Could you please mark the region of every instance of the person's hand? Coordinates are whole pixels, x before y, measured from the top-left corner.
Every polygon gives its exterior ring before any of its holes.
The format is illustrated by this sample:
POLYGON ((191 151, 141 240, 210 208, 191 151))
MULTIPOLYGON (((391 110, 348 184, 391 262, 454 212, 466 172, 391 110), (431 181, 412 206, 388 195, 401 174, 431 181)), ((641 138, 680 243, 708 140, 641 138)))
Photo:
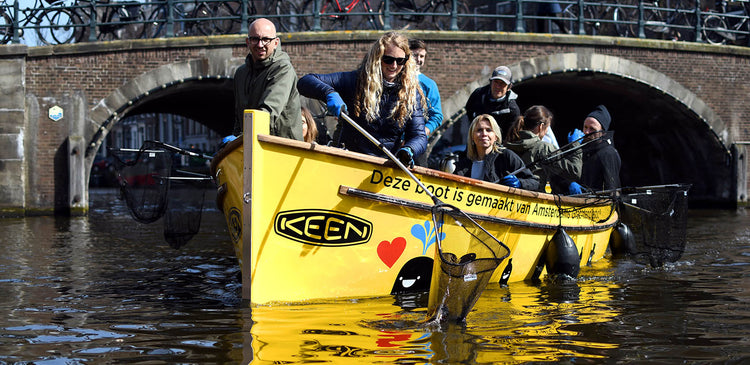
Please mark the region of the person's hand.
POLYGON ((574 130, 568 134, 568 143, 571 143, 575 141, 580 141, 583 136, 584 138, 584 133, 580 130, 578 129, 576 129, 574 130))
POLYGON ((347 112, 347 108, 346 105, 338 92, 331 92, 326 97, 326 103, 328 112, 334 116, 339 117, 342 112, 347 112))
POLYGON ((410 147, 403 147, 397 151, 396 156, 398 158, 401 163, 410 168, 414 166, 413 155, 413 153, 410 147))
POLYGON ((511 174, 504 177, 500 180, 500 184, 507 186, 516 188, 520 188, 521 186, 519 179, 514 175, 511 174))
POLYGON ((583 189, 581 185, 574 181, 570 183, 569 188, 569 195, 576 195, 581 194, 583 193, 583 189))

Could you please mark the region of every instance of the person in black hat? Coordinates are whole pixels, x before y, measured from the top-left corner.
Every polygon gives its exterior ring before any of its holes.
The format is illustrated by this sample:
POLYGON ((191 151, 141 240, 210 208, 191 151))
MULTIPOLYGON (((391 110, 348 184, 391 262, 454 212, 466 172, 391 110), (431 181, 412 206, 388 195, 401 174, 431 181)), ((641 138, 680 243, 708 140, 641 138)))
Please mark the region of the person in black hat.
POLYGON ((514 122, 521 114, 516 100, 518 95, 511 91, 512 83, 512 74, 510 69, 505 66, 500 66, 495 68, 489 80, 489 84, 476 89, 472 93, 467 101, 466 106, 467 117, 469 122, 473 121, 477 116, 484 114, 488 114, 492 115, 499 125, 503 136, 507 136, 511 127, 514 122))
MULTIPOLYGON (((583 124, 583 133, 577 130, 569 136, 569 141, 583 134, 583 142, 594 141, 583 146, 583 165, 581 175, 581 184, 587 189, 594 191, 617 189, 621 187, 620 178, 621 159, 613 143, 612 133, 607 133, 612 121, 610 113, 604 105, 599 105, 591 112, 587 116, 583 124)), ((571 193, 582 193, 580 185, 577 192, 575 181, 570 187, 571 193)))

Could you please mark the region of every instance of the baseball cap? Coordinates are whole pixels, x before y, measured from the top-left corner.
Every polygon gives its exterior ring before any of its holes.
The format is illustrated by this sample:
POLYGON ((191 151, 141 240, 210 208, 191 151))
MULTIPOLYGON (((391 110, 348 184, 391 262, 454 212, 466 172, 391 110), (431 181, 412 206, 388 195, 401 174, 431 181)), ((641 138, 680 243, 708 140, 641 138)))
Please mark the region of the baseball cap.
POLYGON ((493 80, 497 79, 501 80, 507 84, 511 84, 511 80, 512 76, 511 72, 509 68, 505 66, 500 66, 496 68, 495 68, 489 80, 493 80))

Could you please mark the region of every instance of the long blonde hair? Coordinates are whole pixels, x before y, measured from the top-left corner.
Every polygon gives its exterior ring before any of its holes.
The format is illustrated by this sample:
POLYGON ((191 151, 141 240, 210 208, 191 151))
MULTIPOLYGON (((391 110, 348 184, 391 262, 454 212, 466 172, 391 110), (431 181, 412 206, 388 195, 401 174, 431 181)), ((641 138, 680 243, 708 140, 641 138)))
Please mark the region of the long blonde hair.
POLYGON ((365 120, 369 123, 378 119, 380 115, 380 99, 383 93, 384 85, 381 64, 381 60, 387 45, 392 45, 402 49, 409 58, 395 81, 400 84, 394 109, 389 111, 387 115, 396 121, 402 128, 417 107, 417 94, 421 95, 421 105, 423 110, 427 109, 426 101, 418 80, 418 74, 416 64, 411 55, 408 39, 399 33, 395 32, 388 32, 372 45, 369 51, 365 56, 358 70, 358 77, 353 111, 356 116, 364 115, 365 120))
POLYGON ((478 123, 485 120, 489 122, 491 127, 497 138, 495 143, 493 146, 493 151, 498 152, 503 148, 500 143, 502 139, 502 133, 494 117, 489 114, 481 114, 474 119, 470 125, 466 143, 467 147, 467 157, 473 161, 478 161, 480 158, 475 144, 473 140, 473 136, 478 123))

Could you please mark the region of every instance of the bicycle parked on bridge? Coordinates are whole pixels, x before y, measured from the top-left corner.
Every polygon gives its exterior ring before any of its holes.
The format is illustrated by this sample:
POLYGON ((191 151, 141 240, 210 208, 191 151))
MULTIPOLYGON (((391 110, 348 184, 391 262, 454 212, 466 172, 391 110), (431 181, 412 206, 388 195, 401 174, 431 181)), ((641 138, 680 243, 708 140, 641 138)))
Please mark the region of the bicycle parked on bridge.
MULTIPOLYGON (((351 0, 347 1, 339 0, 306 0, 301 9, 301 16, 297 17, 285 17, 279 18, 283 30, 291 29, 308 30, 312 29, 315 17, 319 17, 320 21, 321 30, 345 30, 382 29, 378 19, 378 15, 373 9, 369 0, 351 0), (313 19, 311 20, 308 14, 313 14, 313 19)), ((277 6, 275 10, 276 15, 288 15, 290 12, 285 13, 282 7, 277 6)), ((294 5, 288 0, 286 0, 288 6, 294 5)))
POLYGON ((35 28, 35 36, 41 44, 46 45, 70 43, 74 40, 74 23, 70 11, 64 5, 62 0, 35 0, 34 5, 18 11, 19 19, 16 19, 15 4, 2 0, 0 4, 0 43, 5 44, 13 40, 16 31, 19 38, 25 37, 24 29, 35 28))
POLYGON ((742 44, 750 46, 750 26, 749 15, 750 2, 746 1, 737 1, 741 5, 732 7, 725 1, 719 1, 716 6, 720 13, 707 15, 703 20, 703 34, 704 38, 708 43, 715 44, 723 44, 730 43, 739 45, 742 44))
MULTIPOLYGON (((391 14, 390 25, 392 29, 426 29, 451 30, 451 20, 450 15, 452 8, 452 0, 390 0, 388 3, 391 14)), ((457 25, 459 30, 467 30, 470 19, 467 17, 457 17, 457 25)), ((464 1, 457 1, 457 14, 470 14, 468 6, 464 1)), ((384 17, 386 1, 382 1, 378 9, 380 26, 382 27, 385 23, 384 17)))
POLYGON ((211 0, 196 0, 182 1, 176 0, 172 2, 171 17, 169 17, 169 5, 167 1, 157 1, 155 6, 149 13, 143 34, 143 38, 155 38, 167 36, 169 24, 173 21, 174 31, 173 35, 187 36, 202 35, 227 34, 239 25, 241 4, 237 2, 231 2, 211 0))
POLYGON ((573 34, 601 35, 616 36, 623 37, 628 36, 629 29, 626 22, 631 19, 626 10, 619 5, 624 1, 630 0, 620 0, 620 3, 583 3, 583 10, 577 3, 569 4, 563 9, 562 16, 566 26, 573 34), (579 33, 583 25, 583 33, 579 33))
MULTIPOLYGON (((643 2, 643 21, 644 37, 652 39, 684 40, 695 41, 696 9, 696 4, 695 0, 664 0, 663 3, 658 0, 643 2)), ((638 21, 638 1, 628 0, 632 2, 627 8, 627 19, 631 20, 629 28, 629 36, 639 36, 638 21)))
POLYGON ((132 1, 121 1, 99 0, 94 1, 86 0, 78 0, 69 8, 75 25, 75 34, 74 38, 76 42, 84 42, 90 40, 96 40, 107 41, 123 39, 135 39, 142 38, 145 26, 146 15, 140 2, 132 1), (96 25, 94 37, 91 37, 91 22, 92 14, 96 14, 96 25))

